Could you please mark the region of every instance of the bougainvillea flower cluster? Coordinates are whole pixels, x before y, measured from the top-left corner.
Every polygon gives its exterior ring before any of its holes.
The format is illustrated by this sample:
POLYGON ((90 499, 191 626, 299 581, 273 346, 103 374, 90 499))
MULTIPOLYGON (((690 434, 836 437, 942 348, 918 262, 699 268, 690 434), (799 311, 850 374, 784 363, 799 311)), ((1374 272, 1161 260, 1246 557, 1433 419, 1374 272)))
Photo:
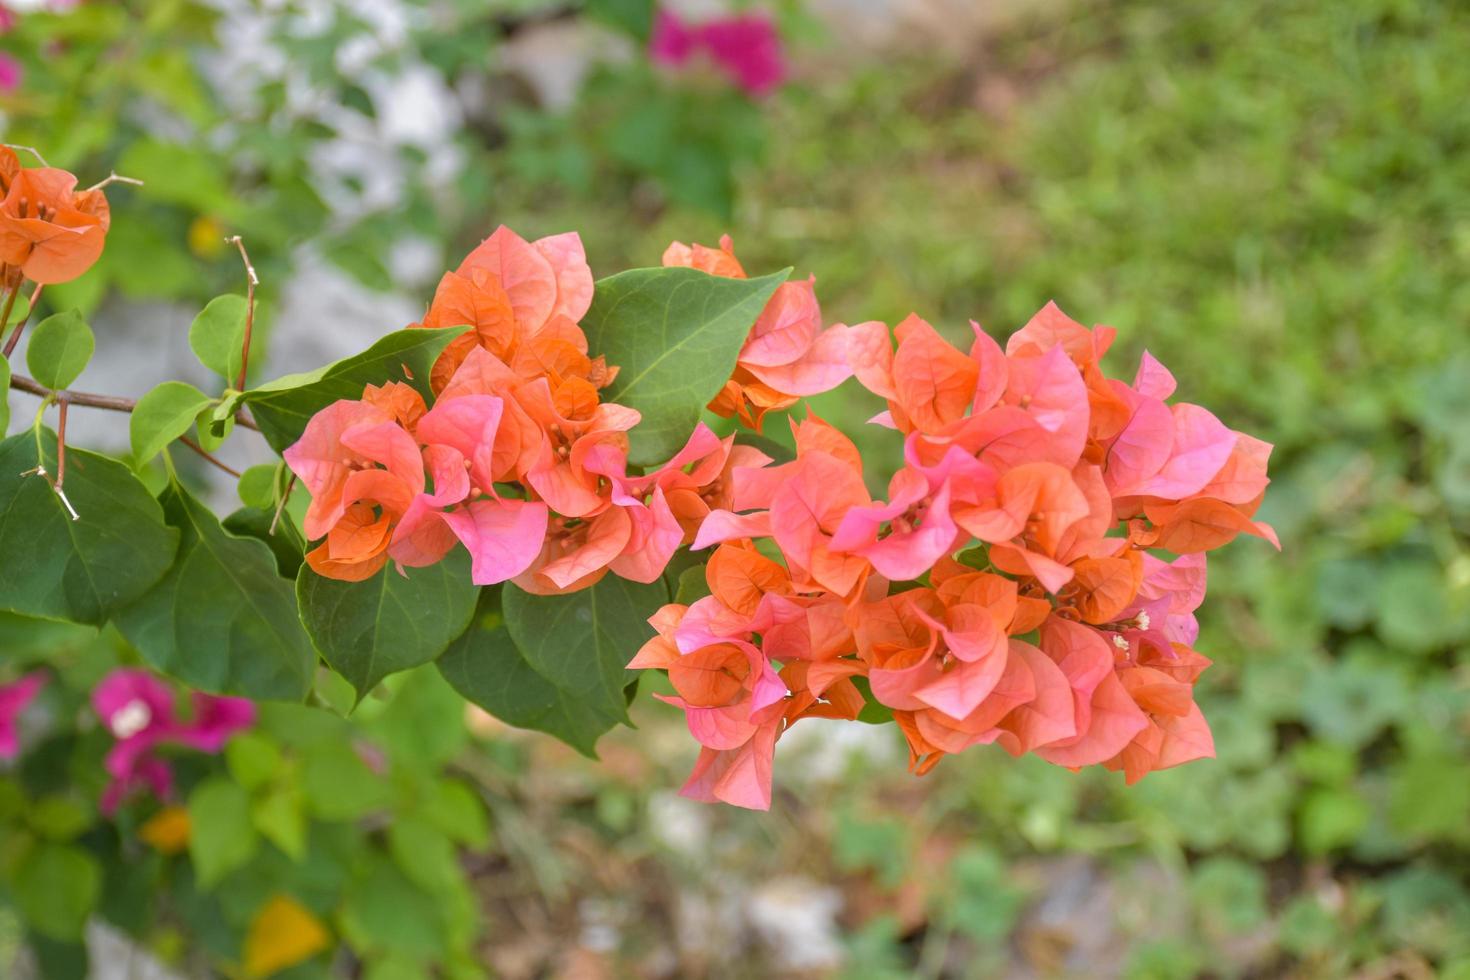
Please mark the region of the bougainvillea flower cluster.
POLYGON ((323 576, 356 582, 374 575, 390 560, 405 568, 438 563, 460 542, 472 556, 472 580, 480 586, 512 581, 529 593, 558 594, 588 587, 610 572, 640 583, 657 580, 680 545, 689 542, 709 509, 729 505, 721 493, 728 469, 766 459, 699 425, 682 450, 662 466, 630 473, 628 432, 640 421, 640 413, 600 397, 618 371, 590 352, 579 322, 591 303, 593 282, 580 239, 574 232, 529 242, 502 226, 442 280, 420 327, 467 325, 472 328, 449 345, 432 368, 433 408, 406 383, 369 386, 360 400, 340 400, 317 414, 284 458, 312 496, 303 531, 321 544, 306 555, 311 568, 323 576))
MULTIPOLYGON (((883 500, 870 500, 859 452, 847 437, 813 415, 793 425, 796 459, 779 465, 763 461, 732 468, 729 501, 702 522, 693 547, 717 546, 707 566, 708 597, 663 607, 650 621, 657 631, 629 666, 666 670, 701 754, 683 794, 762 810, 770 805, 774 743, 803 717, 855 719, 869 701, 891 715, 909 744, 912 770, 926 773, 945 756, 993 742, 1014 756, 1029 752, 1069 769, 1097 765, 1125 772, 1127 780, 1214 753, 1210 731, 1194 700, 1193 685, 1210 661, 1192 648, 1205 587, 1205 554, 1243 532, 1276 541, 1273 530, 1252 518, 1266 488, 1269 445, 1228 428, 1203 407, 1170 400, 1176 382, 1146 353, 1132 383, 1106 377, 1099 364, 1115 333, 1106 327, 1088 330, 1049 304, 1001 347, 976 325, 968 352, 951 346, 931 325, 912 315, 892 332, 880 322, 851 327, 845 342, 853 373, 887 407, 872 420, 901 435, 903 461, 883 500)), ((702 267, 734 262, 727 249, 698 258, 676 245, 676 255, 702 267)))
POLYGON ((81 275, 99 259, 110 223, 110 210, 104 193, 98 188, 76 191, 77 177, 63 169, 48 167, 23 167, 12 148, 0 146, 0 288, 14 288, 27 279, 39 284, 63 283, 81 275))
MULTIPOLYGON (((737 415, 745 425, 760 431, 766 413, 790 408, 801 398, 829 391, 853 375, 848 352, 850 328, 840 324, 824 327, 814 287, 815 276, 806 281, 786 282, 779 285, 758 319, 739 354, 735 373, 707 407, 726 419, 737 415)), ((661 257, 663 266, 691 267, 715 276, 746 278, 746 273, 734 254, 732 239, 723 235, 717 248, 673 242, 661 257)))
POLYGON ((220 752, 232 736, 254 724, 256 708, 250 700, 191 692, 191 715, 186 719, 178 716, 173 689, 147 671, 123 668, 109 673, 92 692, 92 707, 115 740, 104 761, 110 780, 99 805, 103 813, 111 815, 130 796, 145 789, 164 801, 172 797, 173 770, 162 749, 173 746, 211 754, 220 752))
POLYGON ((696 23, 687 22, 669 10, 661 9, 656 13, 649 43, 649 55, 655 63, 673 68, 682 68, 698 58, 705 58, 731 82, 751 97, 758 98, 769 94, 779 87, 786 78, 787 72, 781 39, 774 23, 766 15, 751 13, 713 18, 696 23))

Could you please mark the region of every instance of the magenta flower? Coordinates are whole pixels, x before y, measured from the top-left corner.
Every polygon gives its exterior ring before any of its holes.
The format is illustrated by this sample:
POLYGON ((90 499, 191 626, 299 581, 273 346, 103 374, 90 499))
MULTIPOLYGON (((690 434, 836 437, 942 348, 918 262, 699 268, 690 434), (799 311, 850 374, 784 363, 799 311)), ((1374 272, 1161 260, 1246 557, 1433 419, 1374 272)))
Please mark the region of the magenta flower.
POLYGON ((233 734, 250 726, 255 721, 255 706, 246 699, 215 696, 197 692, 192 694, 192 718, 185 722, 176 717, 174 693, 166 684, 141 669, 118 669, 107 675, 92 693, 93 708, 116 740, 104 763, 111 780, 102 797, 101 812, 110 815, 131 794, 143 788, 164 799, 172 795, 173 773, 167 761, 155 751, 165 745, 178 745, 211 754, 220 752, 233 734))
POLYGON ((649 46, 650 57, 659 64, 674 68, 682 67, 701 54, 707 56, 727 78, 752 97, 762 97, 775 90, 785 79, 787 73, 781 39, 773 22, 763 14, 748 14, 713 19, 699 24, 686 23, 669 10, 657 11, 649 46))
POLYGON ((20 86, 23 76, 23 71, 19 62, 9 55, 4 53, 0 53, 0 92, 8 93, 13 91, 20 86))
POLYGON ((0 759, 12 759, 18 754, 17 719, 48 681, 45 675, 38 671, 26 675, 16 681, 6 684, 0 684, 0 759))

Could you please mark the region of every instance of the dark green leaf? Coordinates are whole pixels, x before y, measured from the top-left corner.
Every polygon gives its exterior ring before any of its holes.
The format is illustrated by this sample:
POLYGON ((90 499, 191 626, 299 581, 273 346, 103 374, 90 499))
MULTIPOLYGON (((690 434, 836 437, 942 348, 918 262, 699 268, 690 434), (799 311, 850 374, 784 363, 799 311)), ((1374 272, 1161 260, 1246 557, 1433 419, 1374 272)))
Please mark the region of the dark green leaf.
POLYGON ((247 391, 240 398, 241 405, 247 405, 268 443, 278 452, 282 452, 298 439, 308 421, 317 411, 340 399, 360 399, 366 384, 380 385, 388 381, 407 381, 427 394, 430 369, 440 353, 466 327, 452 327, 441 329, 404 329, 384 336, 364 352, 311 372, 286 376, 247 391))
POLYGON ((631 461, 644 465, 664 461, 683 446, 706 404, 717 394, 731 374, 748 333, 776 288, 788 278, 789 270, 756 279, 723 278, 686 268, 634 269, 599 281, 591 307, 582 322, 591 348, 621 370, 604 397, 642 412, 642 422, 632 433, 631 461))
POLYGON ((185 434, 194 423, 196 416, 213 400, 192 385, 178 381, 166 381, 152 389, 140 399, 130 416, 129 427, 134 466, 142 467, 178 437, 185 434))
POLYGON ((179 533, 165 525, 159 505, 126 466, 106 457, 69 447, 64 489, 81 518, 75 522, 43 475, 21 475, 43 465, 49 475, 56 471, 56 438, 49 429, 42 429, 39 438, 30 431, 0 442, 0 556, 0 608, 40 617, 100 625, 117 609, 141 596, 165 573, 175 553, 179 533))
POLYGON ((306 543, 290 512, 283 511, 277 520, 274 510, 264 510, 251 507, 243 507, 226 516, 222 523, 224 530, 237 537, 255 539, 265 543, 275 557, 277 570, 281 577, 294 580, 303 564, 306 543))
POLYGON ((478 588, 471 583, 469 554, 458 547, 445 560, 429 567, 408 569, 401 575, 390 563, 367 581, 351 583, 324 578, 303 564, 295 586, 301 622, 326 662, 351 682, 361 698, 386 676, 436 659, 469 624, 478 596, 478 588))
POLYGON ((308 690, 317 658, 296 616, 291 583, 277 575, 275 558, 262 542, 229 534, 212 513, 175 482, 161 496, 166 518, 181 533, 177 562, 154 588, 116 617, 117 625, 150 664, 200 689, 261 699, 300 699, 308 690))
POLYGON ((653 0, 588 0, 586 11, 588 16, 601 21, 625 32, 642 41, 646 41, 650 35, 653 15, 653 0))
POLYGON ((679 577, 673 601, 683 605, 691 605, 699 599, 711 594, 704 565, 697 565, 683 570, 679 577))
MULTIPOLYGON (((212 299, 194 319, 189 330, 189 342, 191 348, 202 364, 221 376, 229 384, 233 385, 237 380, 242 360, 244 338, 248 307, 246 297, 234 294, 225 294, 212 299)), ((255 342, 252 337, 252 349, 255 342)))
POLYGON ((93 333, 78 311, 73 310, 53 315, 44 320, 36 327, 27 344, 26 359, 31 375, 41 384, 52 389, 63 389, 72 384, 85 368, 93 355, 95 344, 93 333))
POLYGON ((437 660, 437 666, 452 686, 463 696, 511 726, 541 731, 555 736, 588 756, 595 756, 595 743, 601 735, 621 720, 625 707, 613 712, 606 705, 578 695, 538 673, 512 639, 501 610, 498 589, 484 589, 472 626, 437 660))

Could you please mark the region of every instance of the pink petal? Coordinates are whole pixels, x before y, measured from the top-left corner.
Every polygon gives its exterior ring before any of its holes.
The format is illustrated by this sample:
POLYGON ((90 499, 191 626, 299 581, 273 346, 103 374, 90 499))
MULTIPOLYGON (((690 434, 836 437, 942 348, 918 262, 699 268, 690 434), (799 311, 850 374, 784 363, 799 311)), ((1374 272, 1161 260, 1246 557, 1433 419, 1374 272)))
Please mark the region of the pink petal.
POLYGON ((443 519, 472 555, 472 583, 482 586, 504 582, 525 571, 539 554, 545 537, 549 519, 548 509, 544 503, 513 500, 480 500, 443 514, 443 519))
POLYGON ((256 717, 256 707, 251 701, 241 698, 215 696, 197 692, 191 695, 194 717, 190 722, 179 727, 174 734, 174 739, 187 746, 206 753, 218 753, 233 735, 253 725, 256 717))
POLYGON ((1115 497, 1131 495, 1162 469, 1173 450, 1175 435, 1175 418, 1163 401, 1145 398, 1137 402, 1131 419, 1117 437, 1108 452, 1105 474, 1106 484, 1115 497))
POLYGON ((782 724, 778 719, 761 725, 751 739, 738 749, 721 752, 709 749, 702 750, 689 779, 681 790, 680 795, 703 802, 721 801, 749 809, 768 810, 770 806, 774 746, 782 724))
POLYGON ((507 293, 518 324, 524 330, 534 333, 548 320, 556 306, 559 292, 557 274, 545 255, 508 228, 502 225, 467 256, 456 271, 467 278, 473 270, 482 270, 495 277, 507 293))
POLYGON ((789 281, 779 285, 754 325, 748 338, 739 355, 739 363, 749 368, 789 365, 804 357, 812 346, 821 328, 821 316, 812 281, 789 281))
POLYGON ((531 245, 547 259, 554 272, 557 288, 557 298, 550 315, 564 315, 574 323, 579 322, 590 306, 594 290, 594 280, 586 258, 584 246, 577 231, 537 239, 531 245))
POLYGON ((1079 457, 1086 441, 1090 409, 1086 386, 1079 371, 1061 347, 1053 347, 1040 357, 1012 357, 1009 362, 1009 383, 1005 398, 1007 404, 1019 406, 1046 431, 1052 434, 1063 465, 1070 468, 1079 457))
POLYGON ((1200 491, 1221 470, 1233 451, 1236 435, 1207 410, 1192 404, 1182 403, 1171 406, 1174 433, 1172 450, 1167 461, 1157 473, 1131 490, 1131 494, 1181 499, 1200 491))
POLYGON ((973 414, 979 414, 993 407, 1001 398, 1009 382, 1009 371, 1006 356, 996 341, 985 332, 978 322, 971 320, 971 326, 975 336, 969 355, 979 366, 979 377, 972 409, 973 414))
POLYGON ((853 375, 848 356, 849 328, 839 325, 834 325, 820 333, 804 355, 790 364, 767 367, 750 366, 748 370, 760 380, 775 389, 786 394, 807 397, 829 391, 853 375))
POLYGON ((1173 394, 1176 388, 1176 382, 1172 374, 1146 350, 1142 354, 1140 364, 1132 387, 1138 394, 1147 398, 1165 401, 1173 394))
POLYGON ((489 395, 468 395, 441 399, 419 421, 417 431, 419 440, 426 444, 452 447, 470 464, 469 475, 475 486, 483 493, 491 493, 494 480, 494 451, 496 438, 504 410, 504 403, 501 398, 489 395))
POLYGON ((691 550, 701 550, 722 542, 745 538, 769 538, 772 534, 769 511, 749 514, 737 514, 724 510, 714 510, 702 521, 691 550))
POLYGON ((1032 672, 1036 694, 1033 700, 1017 707, 1001 721, 1001 726, 1006 730, 998 739, 999 743, 1014 756, 1045 745, 1074 737, 1077 733, 1072 690, 1062 669, 1035 646, 1013 639, 1009 645, 1012 655, 1021 657, 1032 672))
POLYGON ((994 689, 1006 667, 1008 659, 1003 649, 1000 654, 991 656, 972 662, 958 661, 937 679, 914 692, 917 699, 959 720, 971 714, 994 689))
POLYGON ((632 531, 625 549, 609 566, 612 572, 626 579, 643 583, 651 583, 660 577, 683 540, 683 531, 668 504, 662 488, 656 488, 648 505, 637 504, 627 509, 632 522, 632 531))

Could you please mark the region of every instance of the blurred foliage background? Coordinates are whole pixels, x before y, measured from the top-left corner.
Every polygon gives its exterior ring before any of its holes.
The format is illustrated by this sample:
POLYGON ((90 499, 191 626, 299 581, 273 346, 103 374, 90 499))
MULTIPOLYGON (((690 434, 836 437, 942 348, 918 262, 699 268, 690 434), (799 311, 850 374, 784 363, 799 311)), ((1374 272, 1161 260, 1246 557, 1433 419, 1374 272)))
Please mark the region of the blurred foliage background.
MULTIPOLYGON (((1263 517, 1279 528, 1284 551, 1242 540, 1213 559, 1199 648, 1217 662, 1199 687, 1220 758, 1153 775, 1137 786, 978 749, 914 780, 891 733, 812 726, 781 742, 771 814, 704 808, 673 796, 693 755, 676 712, 645 697, 592 763, 556 743, 466 715, 436 673, 414 672, 352 713, 329 685, 317 697, 340 713, 275 707, 222 757, 180 760, 181 794, 196 819, 184 853, 165 855, 139 839, 146 803, 108 822, 94 812, 106 742, 83 705, 104 664, 131 656, 116 637, 0 619, 0 671, 50 664, 39 745, 0 776, 0 969, 82 977, 86 921, 110 923, 89 945, 112 943, 187 975, 248 975, 241 954, 268 898, 288 894, 326 926, 331 942, 279 976, 886 977, 1119 976, 1470 977, 1470 112, 1470 13, 1461 4, 1390 0, 1200 3, 1051 0, 1043 5, 829 0, 777 8, 794 78, 774 97, 751 101, 710 71, 660 72, 643 57, 647 3, 193 3, 163 0, 21 13, 2 42, 23 74, 1 99, 5 136, 83 174, 145 176, 144 189, 118 188, 103 267, 46 299, 99 312, 139 339, 138 302, 194 303, 240 283, 238 262, 219 239, 240 232, 261 266, 278 370, 296 370, 290 337, 327 332, 368 338, 401 325, 351 313, 405 295, 422 310, 438 272, 502 221, 528 237, 580 229, 596 274, 657 262, 666 242, 733 235, 747 268, 812 271, 829 320, 897 319, 914 309, 958 338, 972 316, 1003 337, 1051 297, 1078 319, 1119 327, 1112 371, 1126 375, 1144 344, 1179 376, 1182 396, 1277 444, 1263 517), (369 299, 302 323, 284 299, 317 255, 346 272, 369 299)), ((816 400, 816 411, 852 431, 875 410, 853 385, 816 400)), ((876 485, 898 446, 874 429, 862 441, 876 485)))

